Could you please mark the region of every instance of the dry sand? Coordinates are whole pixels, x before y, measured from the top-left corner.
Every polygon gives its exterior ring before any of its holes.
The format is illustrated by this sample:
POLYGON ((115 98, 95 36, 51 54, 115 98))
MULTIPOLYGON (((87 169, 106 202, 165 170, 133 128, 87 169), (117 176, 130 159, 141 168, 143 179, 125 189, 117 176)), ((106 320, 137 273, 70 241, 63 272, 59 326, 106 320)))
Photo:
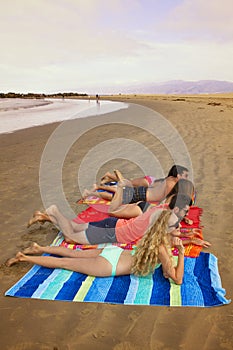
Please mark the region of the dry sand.
MULTIPOLYGON (((129 350, 133 349, 170 350, 179 349, 190 350, 199 349, 218 350, 222 349, 231 350, 233 346, 233 304, 209 309, 130 306, 89 303, 73 303, 4 297, 4 292, 29 270, 30 265, 22 264, 8 268, 4 266, 5 260, 19 250, 29 245, 32 240, 44 244, 50 244, 58 231, 49 225, 27 229, 26 224, 33 210, 43 209, 38 181, 40 159, 47 140, 57 125, 52 124, 44 126, 28 129, 5 135, 0 135, 1 155, 1 195, 0 199, 1 227, 0 309, 1 313, 0 342, 2 350, 15 349, 25 350, 48 349, 73 349, 129 350)), ((233 262, 232 209, 232 179, 233 143, 232 139, 233 129, 233 96, 228 94, 216 96, 122 96, 110 97, 114 100, 136 103, 158 111, 171 122, 181 135, 191 155, 194 172, 194 180, 198 193, 198 205, 204 209, 203 220, 205 238, 212 243, 211 251, 219 258, 219 268, 223 285, 227 292, 227 297, 232 299, 233 262)), ((129 134, 140 142, 144 141, 152 152, 158 152, 158 147, 150 137, 129 127, 123 126, 104 125, 85 134, 70 151, 64 165, 64 187, 67 198, 77 213, 85 208, 74 204, 79 195, 76 182, 77 170, 84 155, 95 145, 111 137, 128 137, 129 134)), ((100 169, 98 177, 106 170, 118 167, 129 177, 140 175, 140 171, 132 164, 125 161, 110 161, 100 169)), ((165 170, 170 168, 169 158, 165 157, 163 165, 165 170)))

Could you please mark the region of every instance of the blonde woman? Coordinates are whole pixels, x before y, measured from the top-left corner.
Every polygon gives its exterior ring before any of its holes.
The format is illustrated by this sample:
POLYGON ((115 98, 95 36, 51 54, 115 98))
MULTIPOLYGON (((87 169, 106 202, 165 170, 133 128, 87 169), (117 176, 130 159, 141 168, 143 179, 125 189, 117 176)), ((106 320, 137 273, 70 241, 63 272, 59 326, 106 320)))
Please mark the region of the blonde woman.
POLYGON ((50 268, 60 268, 100 277, 126 275, 131 273, 137 275, 145 276, 154 271, 158 266, 162 265, 163 273, 166 278, 171 278, 176 284, 182 284, 184 269, 184 248, 181 240, 176 236, 179 229, 179 221, 176 215, 169 210, 160 210, 153 219, 149 228, 134 250, 124 250, 116 246, 107 247, 103 249, 83 250, 84 251, 72 250, 68 248, 51 246, 43 247, 35 243, 31 247, 24 250, 24 252, 18 252, 14 258, 8 260, 7 267, 19 262, 28 262, 50 268), (179 250, 177 266, 174 266, 171 251, 171 245, 176 246, 179 250), (62 256, 64 258, 60 258, 49 256, 36 256, 33 254, 41 254, 46 253, 62 256))

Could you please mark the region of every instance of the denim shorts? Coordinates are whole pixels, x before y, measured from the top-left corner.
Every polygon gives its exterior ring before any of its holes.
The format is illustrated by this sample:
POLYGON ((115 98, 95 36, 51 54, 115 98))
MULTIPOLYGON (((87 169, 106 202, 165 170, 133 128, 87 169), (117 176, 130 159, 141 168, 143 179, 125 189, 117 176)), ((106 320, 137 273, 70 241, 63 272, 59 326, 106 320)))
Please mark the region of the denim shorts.
POLYGON ((139 201, 145 201, 146 203, 146 199, 147 187, 141 186, 137 187, 133 187, 125 186, 123 189, 123 196, 122 203, 125 204, 131 203, 135 203, 139 201))
POLYGON ((90 244, 113 243, 117 242, 115 231, 116 221, 117 222, 118 218, 111 217, 97 222, 89 222, 88 227, 85 232, 86 234, 87 240, 88 240, 90 244))

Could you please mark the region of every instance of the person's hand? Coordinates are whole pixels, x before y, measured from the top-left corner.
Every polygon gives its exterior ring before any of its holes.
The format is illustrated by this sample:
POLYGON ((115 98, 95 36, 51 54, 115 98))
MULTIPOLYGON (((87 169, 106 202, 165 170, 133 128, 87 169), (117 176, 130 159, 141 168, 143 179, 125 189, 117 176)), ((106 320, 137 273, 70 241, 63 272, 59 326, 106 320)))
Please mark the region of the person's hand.
POLYGON ((174 246, 178 249, 179 253, 180 254, 184 254, 185 249, 184 247, 181 239, 177 237, 173 237, 172 242, 173 246, 174 246))
POLYGON ((182 237, 189 237, 194 235, 193 232, 193 230, 191 229, 188 231, 182 231, 182 237))
POLYGON ((200 236, 200 230, 196 228, 192 228, 190 229, 189 229, 182 231, 182 237, 188 237, 193 236, 197 235, 195 236, 200 236))
POLYGON ((184 220, 186 224, 191 225, 193 224, 193 220, 189 219, 188 217, 184 217, 184 220))
POLYGON ((119 181, 118 180, 117 186, 121 188, 125 187, 126 186, 133 187, 132 184, 133 183, 129 180, 127 179, 123 179, 119 181))
POLYGON ((114 173, 117 179, 117 181, 120 181, 124 179, 124 177, 121 172, 117 169, 114 169, 114 173))
POLYGON ((199 238, 193 237, 195 238, 191 238, 191 243, 197 245, 207 248, 208 248, 212 245, 207 241, 205 241, 199 238))

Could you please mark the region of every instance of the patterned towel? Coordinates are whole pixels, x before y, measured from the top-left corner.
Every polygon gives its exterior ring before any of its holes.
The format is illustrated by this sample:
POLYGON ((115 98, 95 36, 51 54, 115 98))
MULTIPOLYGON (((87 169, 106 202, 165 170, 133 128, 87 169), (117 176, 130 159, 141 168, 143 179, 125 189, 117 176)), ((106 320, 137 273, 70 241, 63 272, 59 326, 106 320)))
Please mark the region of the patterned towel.
MULTIPOLYGON (((109 245, 111 244, 98 244, 94 245, 84 244, 83 245, 79 244, 73 244, 67 243, 62 235, 62 233, 59 233, 59 235, 57 239, 58 245, 60 245, 74 250, 75 249, 92 249, 103 248, 109 245)), ((190 244, 185 245, 185 256, 188 257, 194 257, 192 258, 198 257, 202 249, 202 247, 190 243, 190 244)), ((136 245, 137 241, 133 241, 135 242, 125 243, 114 243, 112 244, 118 246, 124 249, 132 250, 135 245, 136 245)), ((203 230, 199 229, 199 233, 194 235, 196 236, 195 237, 202 239, 203 239, 202 231, 203 230)), ((178 249, 173 247, 172 252, 174 256, 178 256, 178 249)), ((181 239, 185 240, 185 237, 181 239)))
POLYGON ((185 258, 185 270, 183 284, 180 286, 163 277, 162 271, 161 267, 155 270, 154 274, 144 277, 137 277, 133 275, 120 276, 116 277, 95 277, 61 269, 50 269, 34 265, 30 271, 5 293, 6 296, 53 300, 71 301, 137 305, 172 306, 212 307, 231 303, 225 297, 225 291, 222 286, 217 264, 217 258, 213 255, 209 253, 201 253, 198 258, 185 258))
MULTIPOLYGON (((80 224, 82 222, 90 222, 90 220, 95 221, 101 220, 109 216, 108 214, 108 210, 110 202, 104 199, 102 199, 95 197, 88 197, 87 199, 78 201, 78 204, 85 204, 89 206, 88 208, 77 216, 80 220, 80 224)), ((197 206, 191 206, 187 217, 193 221, 193 225, 189 225, 182 221, 182 228, 186 228, 187 230, 190 228, 200 228, 200 218, 203 212, 203 209, 197 206)), ((159 205, 159 203, 157 202, 153 202, 152 205, 159 205)))
MULTIPOLYGON (((96 198, 94 204, 90 206, 79 214, 78 213, 77 218, 74 220, 79 223, 88 222, 99 221, 104 219, 108 217, 107 210, 103 200, 101 200, 103 203, 96 204, 96 198)), ((195 206, 191 206, 188 217, 190 219, 193 221, 193 225, 187 225, 183 220, 181 223, 182 227, 180 232, 187 232, 194 228, 196 229, 196 233, 194 236, 198 238, 203 239, 202 228, 200 224, 202 212, 201 208, 195 206)), ((60 240, 60 245, 67 247, 71 249, 90 249, 103 248, 107 244, 97 245, 81 245, 67 244, 64 239, 60 240)), ((203 247, 192 244, 185 245, 185 256, 190 257, 198 257, 203 247)), ((127 244, 123 243, 116 243, 115 245, 119 246, 124 249, 133 249, 133 247, 137 242, 135 241, 127 244)), ((178 250, 173 248, 173 255, 178 255, 178 250)))

